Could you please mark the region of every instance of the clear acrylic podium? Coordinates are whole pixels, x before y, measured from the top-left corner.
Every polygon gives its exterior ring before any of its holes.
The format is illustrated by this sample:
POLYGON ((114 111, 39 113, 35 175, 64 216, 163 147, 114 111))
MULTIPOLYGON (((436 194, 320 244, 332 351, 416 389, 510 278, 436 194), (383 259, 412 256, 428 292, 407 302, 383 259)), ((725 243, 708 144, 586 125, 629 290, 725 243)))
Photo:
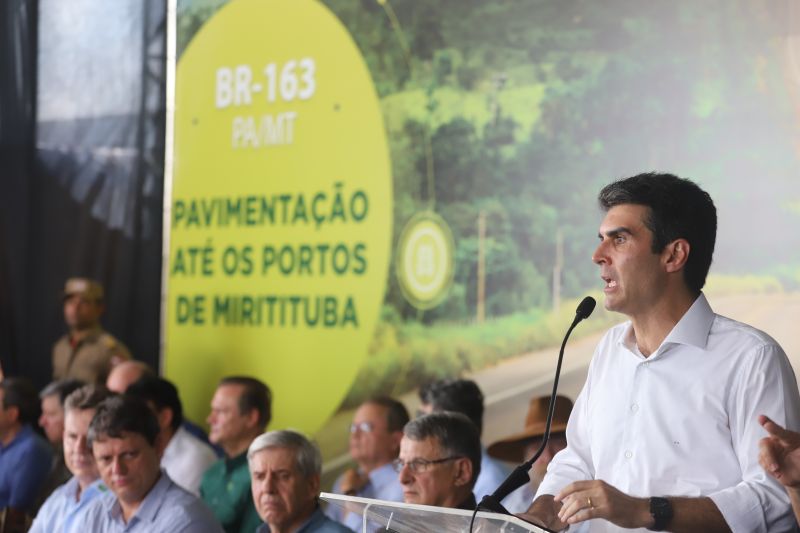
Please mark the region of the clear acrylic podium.
MULTIPOLYGON (((473 512, 465 510, 444 508, 348 496, 322 492, 319 497, 330 505, 336 505, 351 513, 356 513, 362 517, 362 533, 372 533, 379 531, 389 531, 399 533, 468 533, 473 512)), ((543 530, 514 516, 491 513, 482 511, 477 513, 472 529, 473 533, 492 533, 496 532, 511 533, 547 533, 543 530)))

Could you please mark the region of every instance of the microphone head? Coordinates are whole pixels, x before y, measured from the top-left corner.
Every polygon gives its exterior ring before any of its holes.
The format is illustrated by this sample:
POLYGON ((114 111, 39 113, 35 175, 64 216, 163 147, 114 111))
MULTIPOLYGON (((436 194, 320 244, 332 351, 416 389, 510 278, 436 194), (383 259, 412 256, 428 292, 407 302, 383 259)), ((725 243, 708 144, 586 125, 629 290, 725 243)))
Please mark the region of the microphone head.
POLYGON ((596 301, 592 296, 587 296, 581 301, 576 310, 576 317, 581 320, 588 318, 592 313, 596 305, 596 301))

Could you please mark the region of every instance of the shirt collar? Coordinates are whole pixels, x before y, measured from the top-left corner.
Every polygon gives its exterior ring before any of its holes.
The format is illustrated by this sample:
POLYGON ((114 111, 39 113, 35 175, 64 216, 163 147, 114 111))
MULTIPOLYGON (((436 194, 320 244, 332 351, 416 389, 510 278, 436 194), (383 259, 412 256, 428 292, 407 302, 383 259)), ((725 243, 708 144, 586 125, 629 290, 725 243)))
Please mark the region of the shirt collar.
POLYGON ((239 468, 243 465, 247 463, 247 453, 246 451, 241 454, 232 458, 226 458, 224 463, 227 474, 228 473, 239 468))
MULTIPOLYGON (((146 496, 132 517, 128 521, 129 524, 136 520, 152 522, 159 510, 164 500, 165 493, 169 488, 172 483, 166 473, 162 470, 159 478, 156 483, 146 496)), ((113 497, 107 505, 107 510, 110 517, 115 521, 123 522, 121 507, 117 498, 113 497)))
MULTIPOLYGON (((708 338, 715 316, 704 294, 701 293, 665 338, 656 351, 652 354, 651 358, 663 353, 663 347, 672 344, 682 344, 704 349, 707 344, 708 338)), ((642 357, 637 347, 632 323, 629 322, 618 342, 621 345, 633 353, 642 357)))
POLYGON ((325 519, 321 509, 317 503, 314 511, 304 523, 297 529, 297 533, 301 533, 305 531, 309 531, 309 532, 317 530, 321 522, 325 519))
POLYGON ((696 299, 692 305, 670 332, 662 343, 664 345, 669 343, 674 344, 683 344, 696 347, 704 350, 707 344, 708 338, 715 315, 704 295, 701 293, 696 299))

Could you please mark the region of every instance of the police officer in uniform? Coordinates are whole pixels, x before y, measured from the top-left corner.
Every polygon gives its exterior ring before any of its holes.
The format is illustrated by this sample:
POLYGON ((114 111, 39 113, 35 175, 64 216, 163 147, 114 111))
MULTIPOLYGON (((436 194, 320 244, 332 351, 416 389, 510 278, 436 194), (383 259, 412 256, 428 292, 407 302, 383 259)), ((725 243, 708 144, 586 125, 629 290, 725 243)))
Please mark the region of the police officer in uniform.
POLYGON ((81 380, 87 383, 104 384, 110 370, 116 364, 131 358, 129 351, 120 341, 102 329, 99 320, 104 310, 104 293, 102 285, 96 281, 85 278, 71 278, 66 281, 63 298, 65 320, 70 332, 57 341, 53 348, 53 379, 62 379, 69 378, 81 380))

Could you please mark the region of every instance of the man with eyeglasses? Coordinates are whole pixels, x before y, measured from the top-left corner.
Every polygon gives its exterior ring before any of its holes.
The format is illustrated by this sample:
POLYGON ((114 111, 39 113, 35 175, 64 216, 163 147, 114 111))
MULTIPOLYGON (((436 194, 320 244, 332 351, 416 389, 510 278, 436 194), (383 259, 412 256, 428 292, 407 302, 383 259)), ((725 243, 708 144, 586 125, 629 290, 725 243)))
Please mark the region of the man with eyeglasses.
MULTIPOLYGON (((403 490, 398 480, 397 474, 392 467, 392 462, 398 455, 404 427, 409 420, 408 412, 402 403, 389 397, 376 397, 365 402, 357 409, 350 427, 349 451, 358 468, 347 469, 336 481, 331 492, 336 493, 398 502, 403 500, 403 490)), ((361 530, 362 523, 360 515, 354 513, 345 513, 339 506, 329 506, 326 512, 328 516, 356 531, 361 530)))
POLYGON ((399 458, 393 463, 403 488, 403 498, 406 503, 474 510, 476 505, 473 487, 480 471, 481 459, 481 446, 478 430, 464 414, 449 412, 440 412, 422 416, 406 424, 400 448, 399 458))

